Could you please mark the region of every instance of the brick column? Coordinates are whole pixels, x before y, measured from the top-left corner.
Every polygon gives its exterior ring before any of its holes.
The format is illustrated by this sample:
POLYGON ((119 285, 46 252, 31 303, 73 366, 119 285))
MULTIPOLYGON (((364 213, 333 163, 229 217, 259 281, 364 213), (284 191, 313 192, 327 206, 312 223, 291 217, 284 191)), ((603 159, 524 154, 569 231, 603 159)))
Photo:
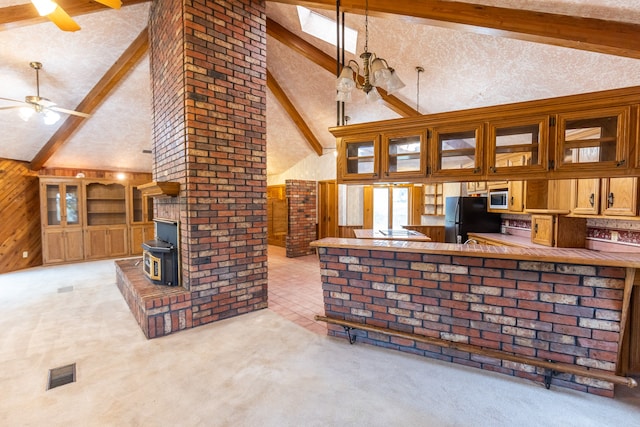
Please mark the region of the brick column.
POLYGON ((289 219, 289 229, 286 241, 286 257, 295 257, 309 255, 315 253, 315 249, 310 247, 309 243, 317 239, 316 223, 317 221, 317 202, 316 198, 317 192, 317 185, 315 181, 293 180, 286 180, 286 195, 288 203, 289 219))
POLYGON ((157 199, 156 215, 180 220, 182 277, 183 286, 191 292, 194 326, 267 307, 266 152, 266 36, 264 2, 244 0, 230 2, 218 0, 156 0, 151 7, 150 20, 152 91, 153 95, 154 181, 179 181, 182 189, 178 198, 157 199))

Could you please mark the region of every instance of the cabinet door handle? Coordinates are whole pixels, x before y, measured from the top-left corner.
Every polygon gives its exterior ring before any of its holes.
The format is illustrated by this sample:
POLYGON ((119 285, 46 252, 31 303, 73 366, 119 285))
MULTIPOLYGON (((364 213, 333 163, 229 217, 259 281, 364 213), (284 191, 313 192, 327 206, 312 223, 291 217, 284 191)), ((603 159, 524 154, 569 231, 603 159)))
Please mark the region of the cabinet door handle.
POLYGON ((589 202, 592 208, 593 206, 594 208, 595 202, 595 194, 593 193, 591 193, 589 198, 589 202))
POLYGON ((607 199, 608 201, 608 207, 612 207, 614 204, 614 193, 612 192, 610 192, 607 199))
POLYGON ((473 173, 475 174, 480 173, 481 169, 480 167, 477 167, 473 169, 473 173))
POLYGON ((534 232, 537 236, 538 228, 538 223, 535 223, 534 226, 534 232))
POLYGON ((492 173, 496 173, 497 169, 495 166, 492 166, 489 168, 492 173))
POLYGON ((510 205, 513 206, 514 204, 514 196, 511 196, 510 201, 510 205))
POLYGON ((620 167, 622 166, 627 162, 625 161, 627 160, 623 159, 617 162, 616 163, 616 167, 620 167))

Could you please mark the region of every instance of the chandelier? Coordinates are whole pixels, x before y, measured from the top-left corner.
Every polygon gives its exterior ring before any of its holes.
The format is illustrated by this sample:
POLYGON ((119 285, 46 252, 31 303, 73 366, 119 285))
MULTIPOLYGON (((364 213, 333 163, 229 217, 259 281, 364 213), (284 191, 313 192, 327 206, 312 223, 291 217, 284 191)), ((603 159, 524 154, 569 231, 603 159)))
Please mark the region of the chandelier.
POLYGON ((362 68, 363 76, 363 82, 362 84, 357 80, 360 73, 360 65, 354 60, 350 60, 346 66, 344 66, 337 80, 336 85, 337 92, 336 101, 343 102, 351 102, 351 94, 354 88, 362 90, 365 94, 365 102, 369 103, 378 101, 382 99, 377 88, 385 89, 390 94, 406 86, 400 79, 393 68, 389 67, 388 63, 383 58, 379 58, 373 53, 368 51, 368 0, 365 3, 365 40, 364 51, 360 56, 363 62, 362 68))

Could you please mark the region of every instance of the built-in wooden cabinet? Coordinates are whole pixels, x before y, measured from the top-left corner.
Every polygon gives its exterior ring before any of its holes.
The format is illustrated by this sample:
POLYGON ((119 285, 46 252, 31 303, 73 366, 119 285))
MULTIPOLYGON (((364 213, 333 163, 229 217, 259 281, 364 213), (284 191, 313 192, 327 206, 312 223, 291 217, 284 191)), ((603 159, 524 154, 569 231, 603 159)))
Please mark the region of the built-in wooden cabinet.
POLYGON ((557 122, 556 151, 554 168, 559 171, 590 172, 617 169, 624 170, 630 167, 628 159, 629 153, 629 142, 631 130, 629 126, 630 114, 630 106, 613 107, 571 112, 558 114, 557 122))
POLYGON ((634 177, 622 177, 620 178, 584 179, 573 180, 572 193, 572 215, 626 216, 632 217, 638 215, 638 179, 634 177))
POLYGON ((85 231, 85 253, 87 259, 99 259, 120 256, 125 256, 129 254, 128 238, 126 225, 114 225, 112 226, 88 227, 85 231))
POLYGON ((548 213, 535 213, 531 215, 531 242, 539 244, 549 246, 575 248, 582 248, 585 246, 586 232, 586 219, 582 218, 566 217, 568 211, 560 214, 548 213))
POLYGON ((610 178, 601 180, 602 192, 602 213, 606 216, 635 216, 638 212, 638 178, 625 177, 623 178, 610 178))
POLYGON ((338 140, 338 182, 391 182, 409 178, 415 182, 482 182, 497 183, 510 181, 632 177, 640 174, 640 88, 626 88, 608 91, 512 104, 337 127, 330 130, 338 140), (511 157, 521 157, 523 162, 510 162, 511 157), (417 146, 421 147, 421 156, 416 152, 417 146))
POLYGON ((443 178, 452 181, 469 180, 474 181, 483 175, 483 167, 484 161, 482 147, 484 125, 480 122, 474 123, 459 123, 450 125, 436 126, 431 129, 429 142, 431 146, 431 176, 443 178))
POLYGON ((410 130, 393 133, 382 134, 382 156, 381 161, 383 178, 399 179, 416 177, 420 178, 426 175, 426 132, 410 130))
POLYGON ((351 138, 343 138, 338 145, 338 168, 339 178, 346 181, 353 180, 377 180, 380 176, 380 134, 370 134, 368 135, 361 135, 351 138))
POLYGON ((152 239, 154 233, 152 200, 143 196, 136 186, 129 183, 102 179, 94 179, 42 177, 40 181, 41 195, 43 254, 43 263, 48 264, 123 256, 140 254, 142 241, 152 239))
POLYGON ((535 173, 547 170, 549 121, 549 116, 529 117, 489 122, 488 148, 487 153, 488 175, 494 176, 535 173))
POLYGON ((76 227, 60 228, 44 230, 42 234, 43 250, 43 264, 58 263, 76 261, 80 261, 84 259, 84 244, 83 231, 81 227, 76 227))
POLYGON ((40 183, 42 230, 43 262, 48 263, 75 261, 84 259, 83 230, 82 224, 84 207, 83 200, 83 186, 77 182, 51 181, 40 183))

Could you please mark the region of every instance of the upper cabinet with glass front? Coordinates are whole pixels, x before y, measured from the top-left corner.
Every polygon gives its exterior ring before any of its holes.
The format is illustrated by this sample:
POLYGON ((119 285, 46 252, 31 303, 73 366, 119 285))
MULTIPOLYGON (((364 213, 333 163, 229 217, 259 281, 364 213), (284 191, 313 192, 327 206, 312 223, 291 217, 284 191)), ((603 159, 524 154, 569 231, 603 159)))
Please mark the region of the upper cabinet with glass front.
POLYGON ((484 174, 482 146, 483 136, 483 123, 471 123, 469 124, 462 124, 438 126, 433 128, 430 137, 432 166, 431 175, 435 177, 446 177, 456 181, 468 179, 476 180, 484 174))
POLYGON ((80 198, 81 187, 80 183, 58 182, 42 182, 42 214, 43 227, 54 227, 81 226, 81 196, 80 198))
POLYGON ((629 168, 629 129, 630 107, 612 107, 586 111, 559 114, 557 122, 557 134, 555 162, 555 170, 560 171, 572 171, 572 172, 601 170, 609 172, 617 170, 622 171, 629 168))
POLYGON ((340 178, 344 180, 374 180, 379 178, 380 162, 380 138, 379 134, 370 134, 351 138, 351 137, 340 138, 338 146, 338 173, 340 178))
POLYGON ((548 160, 548 137, 549 121, 548 116, 495 121, 489 122, 488 149, 487 155, 488 163, 487 177, 518 174, 537 173, 547 170, 548 160))
POLYGON ((425 132, 408 131, 410 132, 400 132, 396 134, 383 134, 382 141, 382 178, 418 178, 426 176, 426 136, 425 132))

